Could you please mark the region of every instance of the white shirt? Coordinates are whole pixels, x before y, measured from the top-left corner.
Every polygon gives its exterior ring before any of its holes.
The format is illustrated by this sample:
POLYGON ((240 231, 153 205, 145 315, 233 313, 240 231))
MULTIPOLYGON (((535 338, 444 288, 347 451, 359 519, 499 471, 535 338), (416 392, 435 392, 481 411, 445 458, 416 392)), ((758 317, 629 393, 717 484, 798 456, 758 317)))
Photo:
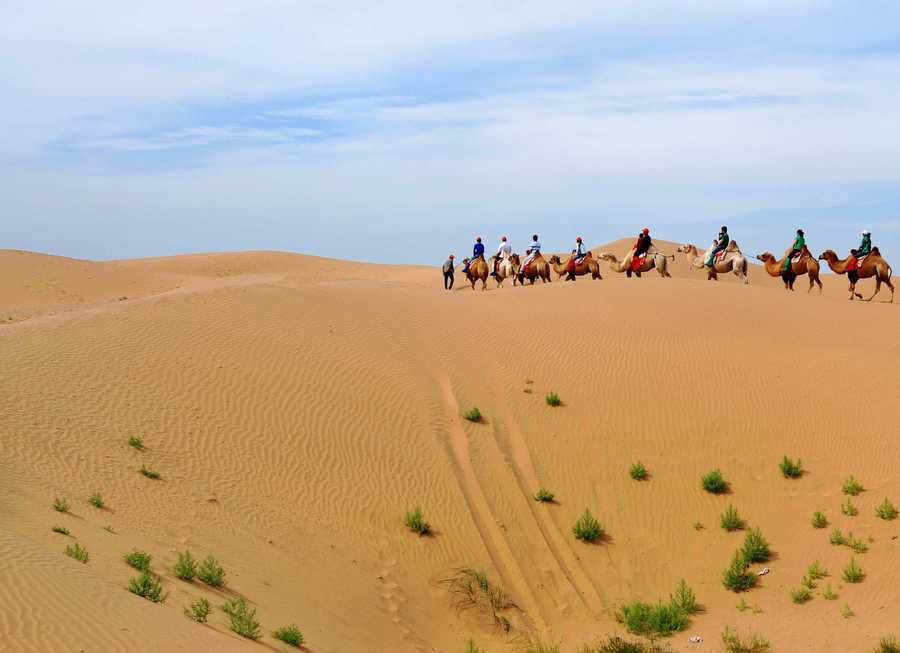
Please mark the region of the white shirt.
POLYGON ((507 256, 511 255, 512 251, 512 248, 508 241, 502 241, 499 246, 497 250, 498 255, 504 254, 507 256))

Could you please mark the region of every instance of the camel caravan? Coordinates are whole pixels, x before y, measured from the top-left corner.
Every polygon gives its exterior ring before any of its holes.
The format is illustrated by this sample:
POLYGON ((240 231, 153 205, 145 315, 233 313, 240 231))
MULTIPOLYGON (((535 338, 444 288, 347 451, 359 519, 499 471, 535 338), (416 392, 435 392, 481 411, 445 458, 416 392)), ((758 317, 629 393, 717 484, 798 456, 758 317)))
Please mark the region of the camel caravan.
MULTIPOLYGON (((642 274, 655 269, 661 278, 670 278, 669 263, 676 256, 662 253, 653 244, 648 228, 644 228, 627 254, 621 260, 614 253, 602 252, 596 257, 584 246, 581 236, 576 238, 576 246, 565 261, 557 254, 545 259, 542 253, 542 247, 537 234, 533 235, 524 258, 513 251, 506 236, 502 237, 497 252, 487 259, 481 238, 477 236, 472 257, 463 259, 463 272, 473 291, 480 280, 482 291, 487 290, 488 277, 493 277, 499 289, 511 278, 513 286, 534 285, 537 280, 550 284, 552 272, 566 281, 589 275, 592 280, 602 280, 599 261, 605 261, 614 272, 640 278, 642 274)), ((848 276, 850 300, 864 298, 855 289, 859 279, 875 278, 875 291, 866 301, 871 301, 885 284, 890 290, 893 303, 892 267, 882 256, 878 248, 871 245, 871 233, 863 231, 862 243, 843 260, 832 250, 826 250, 817 258, 807 247, 803 230, 798 229, 793 243, 780 259, 768 251, 755 256, 769 276, 781 278, 786 291, 793 291, 796 278, 806 275, 809 283, 808 294, 816 286, 821 296, 823 288, 819 261, 824 260, 835 274, 848 276)), ((720 274, 734 274, 742 284, 750 284, 750 267, 748 259, 723 225, 717 237, 703 253, 694 244, 686 243, 677 248, 677 252, 684 254, 691 269, 706 270, 708 280, 717 281, 720 274)), ((452 254, 443 266, 445 289, 452 289, 454 264, 452 254)))

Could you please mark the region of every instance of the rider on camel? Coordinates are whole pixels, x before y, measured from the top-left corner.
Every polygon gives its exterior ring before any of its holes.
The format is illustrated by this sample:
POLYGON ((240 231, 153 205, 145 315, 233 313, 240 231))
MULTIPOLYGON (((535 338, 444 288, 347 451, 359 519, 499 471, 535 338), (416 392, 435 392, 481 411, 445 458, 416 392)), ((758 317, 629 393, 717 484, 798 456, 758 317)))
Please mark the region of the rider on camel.
POLYGON ((567 280, 575 280, 575 268, 577 264, 581 263, 583 259, 587 256, 587 252, 584 247, 582 237, 577 235, 576 240, 576 248, 572 253, 566 267, 568 273, 567 280))
POLYGON ((484 258, 483 257, 485 249, 480 236, 476 236, 476 241, 473 248, 473 254, 472 258, 466 261, 462 273, 468 273, 470 265, 476 260, 480 257, 484 258))
POLYGON ((706 263, 706 267, 712 267, 714 263, 717 254, 726 249, 730 241, 730 237, 727 232, 727 226, 722 226, 717 238, 715 245, 706 263))
POLYGON ((647 253, 652 244, 652 241, 649 228, 645 227, 640 233, 632 249, 632 255, 631 266, 639 267, 639 261, 641 256, 647 253))
POLYGON ((520 266, 520 272, 524 273, 525 269, 540 252, 541 248, 541 244, 538 239, 538 235, 534 234, 532 237, 532 242, 527 252, 527 256, 520 266))
POLYGON ((508 242, 508 238, 504 234, 501 238, 494 260, 493 272, 492 270, 491 275, 497 277, 497 271, 501 262, 509 258, 512 253, 512 247, 508 242))
POLYGON ((850 271, 857 270, 859 266, 859 261, 869 255, 872 249, 871 234, 869 230, 864 230, 861 232, 862 236, 862 240, 860 246, 856 249, 851 249, 850 254, 852 259, 849 263, 848 270, 850 271))
POLYGON ((782 274, 788 274, 791 268, 792 260, 793 258, 801 253, 805 245, 804 231, 801 229, 797 229, 796 236, 789 254, 785 257, 782 274))

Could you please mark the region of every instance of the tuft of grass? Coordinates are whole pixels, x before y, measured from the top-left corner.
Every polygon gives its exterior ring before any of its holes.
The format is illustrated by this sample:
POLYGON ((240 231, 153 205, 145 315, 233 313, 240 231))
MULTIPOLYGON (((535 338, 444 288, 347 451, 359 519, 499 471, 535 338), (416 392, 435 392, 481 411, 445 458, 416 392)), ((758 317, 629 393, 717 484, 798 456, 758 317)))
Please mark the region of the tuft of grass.
POLYGON ((146 573, 150 572, 150 564, 152 559, 151 555, 143 551, 135 549, 123 556, 124 561, 129 565, 139 571, 146 573))
POLYGON ((208 556, 201 564, 197 571, 197 578, 206 584, 212 587, 220 587, 224 585, 225 581, 225 571, 223 568, 213 556, 208 556))
POLYGON ((850 607, 849 604, 845 604, 842 609, 841 612, 843 618, 848 619, 855 616, 855 614, 850 607))
POLYGON ((408 511, 405 515, 404 522, 410 530, 422 536, 427 535, 431 533, 431 527, 429 523, 425 521, 422 509, 420 506, 416 506, 412 511, 408 511))
POLYGON ((130 436, 128 439, 128 444, 133 448, 139 451, 144 451, 144 446, 142 438, 138 436, 130 436))
POLYGON ((714 494, 719 494, 723 493, 727 490, 728 486, 720 470, 718 469, 714 469, 701 476, 701 486, 707 491, 714 494))
POLYGON ((500 629, 508 633, 513 626, 503 614, 506 610, 516 607, 501 587, 492 586, 485 573, 469 568, 463 568, 454 571, 450 576, 439 580, 440 584, 445 585, 452 598, 453 605, 460 610, 474 609, 500 629))
POLYGON ((722 528, 730 532, 733 531, 742 529, 744 526, 744 521, 740 518, 736 509, 733 505, 729 504, 721 516, 720 521, 722 528))
POLYGON ((827 570, 822 566, 818 560, 817 560, 808 566, 807 571, 807 577, 813 580, 817 580, 828 576, 827 570))
POLYGON ((57 525, 54 525, 51 530, 56 533, 61 534, 66 536, 70 535, 69 529, 65 527, 57 525))
POLYGON ((159 479, 161 477, 160 473, 149 468, 144 464, 140 470, 141 474, 146 477, 155 480, 159 479))
POLYGON ((687 626, 688 620, 687 613, 672 603, 657 602, 655 605, 637 601, 622 606, 621 619, 628 631, 634 634, 647 637, 664 636, 683 630, 687 626))
POLYGON ((857 507, 853 504, 851 499, 848 495, 845 502, 841 506, 841 511, 844 515, 851 516, 857 516, 859 511, 857 507))
POLYGON ((867 543, 862 540, 855 538, 851 531, 848 535, 846 544, 855 552, 860 554, 868 552, 868 547, 867 543))
POLYGON ((794 589, 790 591, 791 601, 797 604, 802 604, 808 602, 812 597, 810 590, 804 586, 799 587, 801 588, 794 589))
POLYGON ((545 396, 545 400, 547 404, 552 407, 556 407, 561 406, 562 402, 559 396, 556 392, 551 392, 545 396))
POLYGON ((800 459, 794 460, 790 459, 787 455, 785 455, 779 465, 782 475, 786 478, 799 478, 803 473, 803 471, 800 459))
POLYGON ((864 487, 857 481, 853 475, 850 475, 844 483, 842 487, 842 492, 845 494, 855 496, 859 494, 864 491, 864 487))
POLYGON ((523 653, 560 653, 560 648, 558 644, 550 644, 539 639, 531 642, 523 651, 523 653))
POLYGON ((702 523, 698 521, 693 524, 693 526, 694 530, 699 532, 700 531, 704 529, 704 527, 702 523))
POLYGON ((676 588, 675 592, 670 597, 670 602, 688 615, 697 613, 700 609, 696 600, 696 596, 694 592, 686 583, 683 578, 676 588))
POLYGON ((829 523, 823 512, 819 511, 813 513, 811 522, 813 527, 819 529, 827 527, 829 523))
POLYGON ((860 583, 864 579, 865 575, 857 563, 855 558, 852 558, 843 571, 842 576, 845 581, 849 583, 860 583))
POLYGON ((554 493, 547 489, 541 486, 537 492, 534 497, 535 501, 542 502, 553 502, 555 497, 554 493))
POLYGON ((188 607, 184 608, 184 615, 198 623, 206 623, 208 616, 211 611, 211 606, 209 602, 206 598, 202 597, 191 603, 188 607))
POLYGON ((893 636, 881 638, 878 646, 871 653, 900 653, 900 642, 893 636))
POLYGON ((277 639, 289 645, 296 647, 300 647, 305 641, 302 633, 296 625, 292 624, 273 631, 272 636, 277 639))
POLYGON ((606 641, 596 643, 594 646, 584 645, 577 653, 657 653, 661 650, 652 644, 648 645, 638 641, 628 641, 617 636, 610 636, 606 641))
POLYGON ((723 632, 722 637, 725 653, 767 653, 770 649, 770 644, 766 639, 754 634, 741 635, 731 630, 727 625, 723 632))
POLYGON ((467 420, 471 422, 480 422, 482 419, 482 415, 479 409, 473 406, 473 407, 463 413, 463 417, 467 420))
POLYGON ((736 609, 737 607, 738 611, 743 612, 749 609, 750 609, 750 605, 746 602, 745 598, 742 597, 738 603, 736 605, 736 609))
POLYGON ((178 552, 178 558, 173 568, 174 573, 179 579, 191 582, 197 574, 197 564, 190 551, 178 552))
POLYGON ((585 509, 584 513, 576 522, 572 529, 576 539, 582 540, 588 542, 593 542, 601 538, 605 533, 601 524, 594 518, 589 509, 585 509))
POLYGON ((248 607, 243 597, 239 597, 228 601, 223 607, 223 611, 228 615, 230 621, 229 626, 232 631, 246 638, 253 640, 259 639, 261 626, 256 619, 256 609, 248 607))
POLYGON ((747 563, 764 562, 768 561, 771 554, 768 542, 764 538, 759 528, 749 529, 746 535, 742 552, 747 563))
POLYGON ((840 529, 836 528, 832 530, 830 535, 829 540, 831 544, 839 546, 847 544, 848 542, 846 538, 840 529))
POLYGON ((739 550, 734 553, 732 561, 729 566, 723 573, 722 581, 725 587, 735 592, 740 592, 748 590, 754 586, 757 581, 757 577, 748 571, 748 563, 742 551, 739 550))
POLYGON ((62 497, 57 497, 53 503, 53 507, 57 512, 66 513, 70 511, 70 505, 66 498, 62 497))
POLYGON ((832 589, 830 584, 828 584, 822 594, 822 597, 828 600, 834 600, 838 598, 838 596, 832 589))
POLYGON ((115 530, 114 532, 112 525, 107 525, 101 528, 104 528, 102 529, 112 534, 115 534, 115 530))
POLYGON ((89 502, 95 507, 99 509, 104 508, 104 502, 101 495, 98 493, 93 493, 89 499, 89 502))
POLYGON ((464 653, 487 653, 484 649, 478 647, 473 639, 469 639, 463 652, 464 653))
POLYGON ((64 552, 66 555, 82 563, 87 563, 89 559, 88 551, 78 543, 76 543, 65 546, 64 552))
POLYGON ((886 497, 883 502, 876 507, 875 512, 878 517, 884 520, 893 520, 898 516, 898 512, 894 505, 886 497))
POLYGON ((166 599, 169 593, 163 593, 160 579, 147 571, 144 571, 138 576, 131 578, 129 581, 128 589, 133 593, 155 603, 163 603, 166 599))
POLYGON ((645 480, 648 476, 648 471, 646 467, 639 461, 631 465, 629 472, 632 479, 639 481, 645 480))

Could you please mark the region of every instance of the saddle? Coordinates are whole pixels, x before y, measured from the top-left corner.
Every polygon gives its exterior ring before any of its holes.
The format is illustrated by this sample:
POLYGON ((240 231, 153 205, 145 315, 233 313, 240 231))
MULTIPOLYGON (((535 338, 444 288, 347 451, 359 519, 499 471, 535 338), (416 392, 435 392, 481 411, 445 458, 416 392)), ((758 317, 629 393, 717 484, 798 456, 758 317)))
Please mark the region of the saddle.
POLYGON ((643 265, 646 260, 648 252, 643 253, 632 257, 631 264, 629 270, 634 271, 639 270, 643 265))
POLYGON ((871 251, 867 254, 861 257, 857 256, 857 250, 851 250, 850 256, 847 262, 846 269, 849 272, 860 270, 865 260, 873 253, 871 251))

